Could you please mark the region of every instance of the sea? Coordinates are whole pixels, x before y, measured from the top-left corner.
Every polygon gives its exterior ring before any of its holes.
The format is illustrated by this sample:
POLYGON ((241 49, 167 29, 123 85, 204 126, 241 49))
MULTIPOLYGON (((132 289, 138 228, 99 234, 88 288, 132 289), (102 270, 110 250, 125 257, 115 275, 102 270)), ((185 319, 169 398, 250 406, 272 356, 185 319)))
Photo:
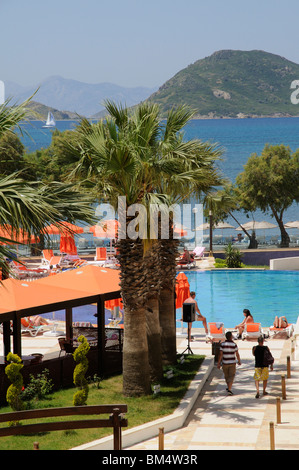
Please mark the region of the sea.
MULTIPOLYGON (((260 154, 266 144, 283 144, 290 147, 292 151, 299 149, 299 118, 260 118, 256 119, 230 119, 192 120, 184 129, 184 140, 196 138, 216 144, 223 150, 223 159, 219 164, 220 168, 225 176, 233 181, 243 169, 249 157, 254 153, 260 154)), ((202 312, 209 320, 221 318, 226 320, 227 326, 233 326, 242 320, 242 311, 243 307, 251 308, 257 320, 261 317, 265 325, 271 324, 275 315, 286 314, 288 319, 292 322, 296 320, 296 288, 286 295, 291 304, 286 308, 285 302, 281 302, 280 309, 281 292, 287 291, 284 287, 281 291, 281 278, 277 276, 278 284, 273 282, 273 278, 269 279, 273 290, 265 297, 274 301, 265 309, 259 310, 263 302, 258 302, 266 295, 263 287, 261 295, 257 295, 257 286, 264 285, 260 280, 252 281, 253 274, 251 271, 249 282, 244 283, 243 276, 238 276, 241 286, 229 278, 235 273, 222 273, 218 275, 213 273, 188 273, 187 274, 194 289, 198 292, 205 291, 203 287, 205 280, 207 290, 213 292, 212 299, 224 299, 221 292, 212 291, 218 284, 223 291, 224 279, 229 283, 226 293, 230 293, 233 285, 237 290, 236 294, 228 296, 227 311, 224 316, 224 305, 214 305, 211 299, 205 306, 204 299, 200 295, 198 300, 202 312), (240 304, 232 306, 232 298, 240 299, 240 304), (269 318, 264 316, 265 310, 269 313, 269 318)), ((25 131, 20 137, 28 152, 32 152, 50 145, 53 131, 42 127, 44 123, 37 121, 32 121, 23 125, 25 131)), ((74 309, 74 321, 90 321, 94 323, 95 305, 74 309)), ((284 222, 299 220, 299 209, 297 204, 293 204, 285 213, 284 222)), ((59 121, 55 124, 58 130, 74 129, 77 123, 73 121, 59 121)), ((270 215, 257 211, 254 215, 255 221, 262 221, 275 222, 270 215)), ((298 276, 293 273, 283 273, 282 276, 286 277, 286 286, 299 282, 298 276)), ((241 224, 248 220, 244 214, 236 213, 237 219, 241 224)), ((64 320, 64 311, 53 313, 53 318, 64 320)), ((278 229, 270 229, 265 236, 269 237, 280 233, 278 229)), ((232 226, 237 225, 233 219, 227 219, 232 226)), ((112 312, 107 311, 106 316, 107 323, 112 312)), ((233 230, 226 230, 228 235, 237 233, 233 230)), ((202 327, 201 322, 195 322, 194 327, 202 327)), ((295 234, 297 229, 293 229, 288 233, 295 234)), ((181 312, 177 312, 177 319, 181 317, 181 312)), ((244 276, 249 275, 243 272, 244 276)), ((299 230, 297 232, 299 240, 299 230)))
MULTIPOLYGON (((233 182, 238 174, 242 172, 249 157, 255 153, 260 154, 266 144, 275 145, 283 144, 290 147, 293 152, 299 148, 299 117, 291 117, 287 118, 259 118, 191 120, 184 129, 184 139, 187 140, 196 138, 206 142, 212 143, 222 150, 223 154, 222 160, 217 163, 224 175, 233 182)), ((42 126, 45 124, 41 121, 31 121, 23 124, 23 132, 20 137, 28 152, 32 152, 50 146, 53 130, 42 126)), ((253 218, 257 221, 265 221, 276 224, 270 213, 264 213, 257 211, 253 214, 249 214, 249 220, 244 213, 234 213, 239 223, 244 223, 253 218)), ((295 202, 284 214, 284 222, 299 220, 299 207, 295 202)), ((78 122, 70 120, 56 121, 56 128, 61 131, 75 128, 78 122)), ((266 240, 280 233, 278 227, 259 234, 266 240)), ((225 236, 236 236, 235 229, 225 230, 225 236)), ((236 221, 229 217, 226 221, 236 228, 236 221)), ((299 236, 299 230, 291 229, 289 235, 299 236)), ((192 199, 191 204, 193 208, 196 201, 192 199)))

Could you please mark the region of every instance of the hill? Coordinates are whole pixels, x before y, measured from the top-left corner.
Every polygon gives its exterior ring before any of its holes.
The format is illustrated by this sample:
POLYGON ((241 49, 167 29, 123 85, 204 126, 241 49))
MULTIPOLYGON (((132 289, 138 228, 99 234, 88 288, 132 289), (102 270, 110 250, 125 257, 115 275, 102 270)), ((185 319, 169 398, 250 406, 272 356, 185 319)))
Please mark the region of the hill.
POLYGON ((257 50, 249 51, 223 50, 214 53, 210 56, 200 60, 182 70, 160 87, 158 91, 151 95, 148 100, 160 104, 164 113, 173 106, 185 104, 196 110, 197 117, 249 117, 272 116, 299 116, 299 107, 290 102, 291 92, 290 86, 293 80, 299 80, 299 65, 277 55, 257 50))
POLYGON ((52 108, 32 100, 33 101, 30 101, 27 107, 31 110, 32 110, 32 114, 28 114, 28 119, 36 120, 46 120, 48 115, 48 112, 52 112, 55 118, 55 120, 64 120, 69 119, 74 120, 78 119, 78 115, 74 113, 66 111, 62 111, 55 109, 57 108, 52 108))
MULTIPOLYGON (((23 101, 33 94, 38 89, 34 97, 35 101, 48 107, 54 108, 58 110, 67 110, 72 113, 76 113, 82 116, 88 117, 92 117, 104 109, 103 100, 110 99, 119 102, 129 107, 135 105, 149 97, 157 89, 142 87, 134 87, 130 88, 108 83, 91 84, 78 81, 57 76, 53 76, 48 78, 41 83, 31 87, 24 87, 12 82, 5 83, 5 95, 13 97, 13 102, 19 102, 23 101)), ((55 118, 58 119, 55 113, 55 118)))

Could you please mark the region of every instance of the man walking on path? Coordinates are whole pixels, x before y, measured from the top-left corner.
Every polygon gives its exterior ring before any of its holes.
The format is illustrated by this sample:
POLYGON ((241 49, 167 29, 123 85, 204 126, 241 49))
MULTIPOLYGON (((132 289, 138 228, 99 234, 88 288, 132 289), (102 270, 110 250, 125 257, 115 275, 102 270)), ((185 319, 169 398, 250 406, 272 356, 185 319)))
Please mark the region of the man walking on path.
POLYGON ((233 383, 236 371, 236 362, 241 366, 241 362, 237 344, 232 340, 232 332, 226 332, 226 341, 222 342, 220 346, 220 351, 217 366, 219 370, 221 366, 221 360, 222 362, 222 367, 224 375, 227 385, 227 391, 229 395, 233 395, 232 388, 233 383))

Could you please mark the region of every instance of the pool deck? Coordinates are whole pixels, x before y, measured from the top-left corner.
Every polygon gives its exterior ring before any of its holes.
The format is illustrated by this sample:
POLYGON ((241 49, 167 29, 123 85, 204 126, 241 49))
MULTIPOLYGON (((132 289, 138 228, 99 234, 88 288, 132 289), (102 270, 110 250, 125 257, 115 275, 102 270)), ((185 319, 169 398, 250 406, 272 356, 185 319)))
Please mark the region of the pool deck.
MULTIPOLYGON (((291 339, 269 339, 266 343, 270 348, 275 360, 274 371, 270 373, 267 390, 270 395, 255 399, 255 386, 253 378, 254 366, 254 360, 251 350, 256 341, 247 341, 237 340, 242 363, 237 369, 236 376, 233 387, 234 396, 227 396, 226 387, 221 370, 214 366, 214 358, 211 354, 211 344, 205 342, 204 329, 192 329, 195 340, 190 343, 190 348, 194 354, 204 354, 209 365, 209 373, 202 382, 200 390, 197 394, 190 412, 182 426, 170 432, 165 432, 164 441, 164 449, 173 452, 177 451, 206 450, 270 450, 269 423, 274 421, 275 449, 292 450, 299 450, 299 361, 291 360, 291 377, 287 379, 287 356, 291 356, 291 339), (286 400, 281 399, 281 424, 276 424, 276 397, 282 397, 281 390, 281 375, 285 375, 286 385, 286 400)), ((142 434, 138 428, 134 436, 134 430, 123 430, 123 444, 124 450, 158 450, 158 440, 159 428, 166 427, 167 418, 162 418, 157 425, 152 435, 148 440, 142 441, 142 434), (125 436, 128 431, 133 435, 134 443, 127 445, 125 436)), ((40 335, 36 337, 22 336, 23 354, 37 353, 48 354, 59 350, 57 338, 40 335)), ((77 450, 107 449, 111 448, 109 443, 100 440, 80 446, 77 450)), ((181 353, 187 348, 187 341, 185 337, 179 336, 181 329, 177 329, 177 351, 181 353)), ((2 335, 0 335, 0 348, 2 348, 2 335)))
MULTIPOLYGON (((269 423, 274 421, 275 450, 299 450, 299 361, 291 361, 291 377, 287 379, 287 356, 291 356, 291 339, 270 339, 265 342, 269 347, 275 359, 274 371, 270 373, 267 390, 270 395, 262 396, 262 388, 260 384, 260 392, 261 398, 255 399, 256 390, 253 378, 254 368, 254 359, 252 355, 252 348, 256 341, 236 341, 238 346, 242 364, 238 366, 233 387, 234 396, 228 396, 222 372, 216 366, 212 367, 211 373, 202 388, 182 428, 165 434, 164 439, 164 449, 172 452, 186 450, 270 450, 270 440, 269 423), (282 397, 281 386, 281 375, 285 375, 286 385, 286 400, 281 399, 281 424, 276 424, 276 413, 277 397, 282 397)), ((205 335, 203 329, 192 330, 195 340, 189 344, 193 354, 211 355, 211 344, 205 342, 205 335)), ((127 450, 158 450, 158 436, 127 448, 127 450)), ((187 339, 178 337, 177 343, 179 353, 187 347, 187 339)))

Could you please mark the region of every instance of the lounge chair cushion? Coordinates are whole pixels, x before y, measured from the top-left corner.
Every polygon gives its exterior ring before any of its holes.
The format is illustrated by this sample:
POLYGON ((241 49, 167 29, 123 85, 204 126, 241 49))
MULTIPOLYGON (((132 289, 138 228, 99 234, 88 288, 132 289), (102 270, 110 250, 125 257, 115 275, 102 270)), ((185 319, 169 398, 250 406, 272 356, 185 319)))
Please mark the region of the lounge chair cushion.
POLYGON ((248 332, 259 332, 260 330, 260 323, 248 323, 246 326, 247 333, 248 332))

